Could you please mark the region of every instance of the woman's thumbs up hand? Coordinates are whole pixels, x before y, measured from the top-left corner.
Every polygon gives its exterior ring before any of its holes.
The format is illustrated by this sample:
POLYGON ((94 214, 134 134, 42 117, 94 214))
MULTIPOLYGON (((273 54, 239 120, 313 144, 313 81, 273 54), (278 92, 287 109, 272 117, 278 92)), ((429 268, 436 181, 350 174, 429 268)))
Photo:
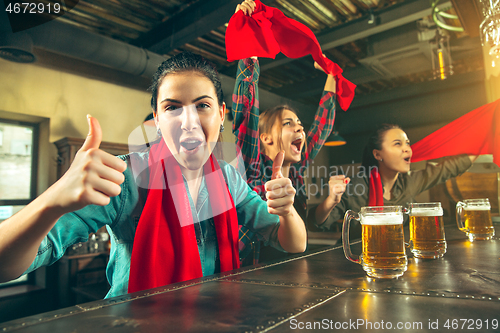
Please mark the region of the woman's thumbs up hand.
POLYGON ((273 164, 272 179, 265 184, 266 195, 268 208, 269 213, 281 216, 286 216, 292 213, 294 198, 296 191, 294 188, 290 179, 283 177, 281 170, 284 158, 284 152, 282 151, 277 154, 274 160, 273 164))
POLYGON ((124 177, 123 173, 127 167, 126 163, 120 159, 110 154, 99 149, 102 138, 102 131, 98 121, 94 118, 88 115, 89 133, 81 148, 77 153, 70 167, 64 175, 50 189, 53 194, 53 205, 58 207, 63 210, 63 213, 77 210, 91 204, 104 206, 110 202, 110 197, 116 196, 120 194, 121 190, 120 184, 124 182, 124 177))

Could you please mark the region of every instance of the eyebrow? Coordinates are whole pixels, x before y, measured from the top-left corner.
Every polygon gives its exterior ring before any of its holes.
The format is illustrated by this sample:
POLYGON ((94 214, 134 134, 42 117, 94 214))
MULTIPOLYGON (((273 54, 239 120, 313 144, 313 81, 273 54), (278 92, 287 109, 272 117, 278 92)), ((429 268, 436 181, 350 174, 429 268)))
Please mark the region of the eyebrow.
MULTIPOLYGON (((283 121, 288 120, 293 121, 295 120, 292 118, 284 118, 283 121)), ((300 122, 301 122, 300 119, 297 118, 295 121, 300 122)))
MULTIPOLYGON (((182 102, 181 101, 169 98, 165 98, 165 99, 160 102, 160 103, 169 102, 180 104, 182 104, 182 102)), ((198 97, 193 100, 192 99, 192 103, 194 103, 200 100, 205 98, 209 98, 213 100, 214 99, 210 96, 206 95, 201 95, 203 96, 198 97)))
POLYGON ((209 98, 213 100, 214 99, 210 96, 206 95, 203 95, 197 98, 192 101, 193 103, 205 98, 209 98))

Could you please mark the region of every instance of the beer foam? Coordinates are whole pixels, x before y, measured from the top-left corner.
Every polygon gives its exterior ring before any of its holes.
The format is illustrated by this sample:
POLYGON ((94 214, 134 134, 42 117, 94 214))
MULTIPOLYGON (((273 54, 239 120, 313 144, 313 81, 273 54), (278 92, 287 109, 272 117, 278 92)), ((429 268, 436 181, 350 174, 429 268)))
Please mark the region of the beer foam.
POLYGON ((490 210, 490 206, 483 205, 481 206, 475 206, 471 205, 473 206, 468 206, 463 208, 464 210, 469 211, 483 211, 490 210))
POLYGON ((393 225, 402 224, 403 220, 403 219, 402 215, 393 213, 380 213, 382 214, 370 215, 365 215, 362 217, 361 224, 370 225, 393 225))
POLYGON ((443 209, 440 207, 434 207, 430 208, 413 208, 411 211, 410 215, 413 216, 443 216, 443 209))

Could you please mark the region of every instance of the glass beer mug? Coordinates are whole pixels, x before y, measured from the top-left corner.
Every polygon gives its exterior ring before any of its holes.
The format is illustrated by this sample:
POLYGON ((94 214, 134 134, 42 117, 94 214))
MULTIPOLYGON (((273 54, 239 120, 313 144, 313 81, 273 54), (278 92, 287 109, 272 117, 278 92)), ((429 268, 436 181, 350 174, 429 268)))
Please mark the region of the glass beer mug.
POLYGON ((458 202, 456 208, 457 225, 461 231, 465 232, 471 242, 478 240, 489 240, 494 236, 495 232, 492 222, 490 211, 491 207, 488 198, 484 199, 469 199, 458 202))
POLYGON ((360 213, 358 214, 350 210, 347 211, 344 218, 342 235, 343 239, 343 247, 346 258, 353 262, 361 264, 367 275, 374 278, 396 278, 403 275, 407 268, 407 258, 405 250, 403 231, 403 217, 402 206, 381 206, 379 207, 362 207, 360 213), (349 240, 349 226, 352 219, 358 220, 361 224, 362 228, 362 251, 361 255, 352 255, 349 240))
POLYGON ((409 227, 410 229, 410 248, 415 258, 424 258, 429 259, 440 258, 446 253, 447 245, 445 238, 443 215, 443 210, 439 201, 435 203, 410 203, 408 206, 408 213, 410 217, 409 227))

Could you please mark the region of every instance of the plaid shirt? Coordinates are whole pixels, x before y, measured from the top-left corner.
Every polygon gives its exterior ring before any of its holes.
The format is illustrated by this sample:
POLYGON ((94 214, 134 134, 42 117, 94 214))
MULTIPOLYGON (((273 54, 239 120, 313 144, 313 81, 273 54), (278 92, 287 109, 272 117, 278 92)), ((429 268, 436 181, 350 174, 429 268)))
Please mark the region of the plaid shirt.
MULTIPOLYGON (((265 200, 264 184, 271 179, 272 160, 260 151, 260 145, 258 124, 259 118, 258 82, 260 71, 258 60, 248 58, 239 61, 235 87, 232 100, 233 124, 233 132, 236 137, 236 143, 240 147, 245 166, 247 181, 252 188, 265 200)), ((310 161, 314 159, 330 134, 332 130, 335 118, 335 107, 334 92, 324 91, 312 125, 306 136, 306 149, 302 151, 301 161, 291 166, 289 177, 297 191, 297 196, 302 197, 304 202, 307 198, 303 175, 310 161)))
MULTIPOLYGON (((232 99, 233 131, 236 137, 236 144, 240 147, 246 170, 247 183, 266 201, 264 184, 271 179, 273 161, 260 150, 259 130, 258 126, 259 118, 259 104, 258 81, 260 73, 259 61, 248 58, 239 61, 235 86, 232 99)), ((335 118, 335 93, 324 91, 312 125, 306 136, 306 149, 302 151, 301 161, 291 166, 289 176, 296 190, 296 203, 305 213, 307 196, 303 175, 310 161, 314 159, 332 131, 335 118)), ((252 236, 240 229, 240 241, 251 241, 252 236)), ((243 252, 239 256, 244 258, 243 252)))

